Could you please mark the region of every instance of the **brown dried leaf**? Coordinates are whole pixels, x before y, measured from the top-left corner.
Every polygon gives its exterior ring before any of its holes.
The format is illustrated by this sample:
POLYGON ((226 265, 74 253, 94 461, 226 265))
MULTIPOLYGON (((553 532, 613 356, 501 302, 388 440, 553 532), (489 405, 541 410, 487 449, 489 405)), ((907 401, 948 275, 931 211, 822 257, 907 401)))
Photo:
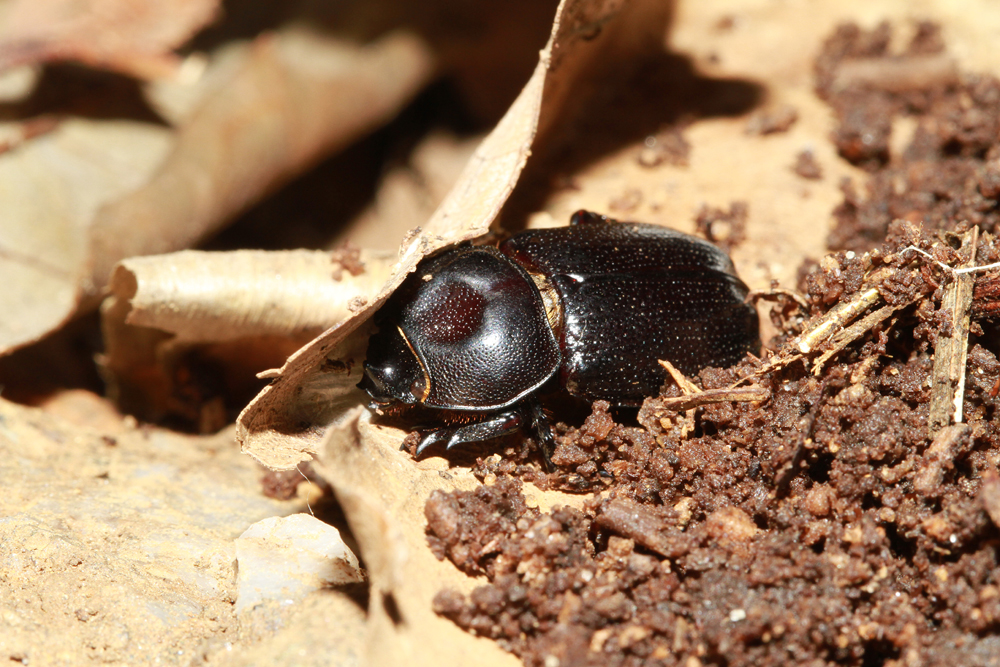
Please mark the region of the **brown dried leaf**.
POLYGON ((179 341, 195 343, 224 341, 255 336, 298 336, 310 332, 316 333, 353 315, 352 309, 374 295, 385 281, 392 262, 386 255, 361 251, 348 271, 339 263, 335 254, 327 251, 262 251, 242 250, 230 252, 183 251, 171 254, 132 258, 122 262, 115 270, 110 285, 113 298, 106 303, 106 309, 113 309, 115 300, 125 301, 129 309, 124 322, 133 325, 154 328, 174 334, 179 341))
POLYGON ((0 324, 0 353, 34 342, 80 311, 95 307, 114 265, 125 257, 168 252, 184 248, 220 228, 229 218, 287 178, 394 116, 432 74, 432 59, 422 42, 403 33, 391 34, 368 46, 344 45, 293 29, 260 39, 243 50, 237 68, 227 59, 232 75, 220 78, 174 133, 158 125, 123 122, 66 121, 51 132, 0 155, 0 278, 13 287, 0 296, 2 312, 15 313, 0 324))
POLYGON ((628 38, 608 27, 635 17, 654 2, 625 5, 615 1, 564 0, 557 12, 552 34, 534 73, 502 120, 475 152, 459 180, 423 229, 403 243, 394 275, 368 310, 329 330, 290 357, 278 378, 243 411, 238 421, 238 438, 247 452, 271 468, 290 468, 313 456, 327 428, 343 423, 344 411, 357 404, 363 397, 354 387, 360 378, 369 329, 361 325, 416 266, 421 258, 439 248, 484 234, 513 190, 529 155, 537 129, 555 122, 575 82, 603 52, 621 46, 614 41, 628 38), (324 366, 347 370, 335 379, 322 370, 324 366), (593 26, 602 26, 595 36, 593 26))
POLYGON ((98 68, 113 69, 141 79, 175 75, 179 60, 171 51, 185 42, 200 29, 215 19, 219 10, 219 0, 84 0, 11 0, 0 7, 0 71, 19 65, 60 60, 73 60, 98 68))
MULTIPOLYGON (((452 665, 516 665, 520 662, 490 641, 472 636, 432 611, 432 598, 443 586, 468 591, 476 584, 447 561, 438 561, 426 546, 424 503, 434 490, 472 490, 478 483, 467 469, 450 468, 442 458, 414 462, 408 453, 398 451, 399 431, 371 424, 369 412, 356 407, 348 420, 349 428, 331 430, 318 458, 316 470, 332 483, 364 556, 371 586, 365 661, 367 665, 398 665, 445 667, 452 665)), ((543 493, 528 485, 524 490, 528 504, 546 511, 556 504, 579 505, 583 498, 554 492, 543 493)))

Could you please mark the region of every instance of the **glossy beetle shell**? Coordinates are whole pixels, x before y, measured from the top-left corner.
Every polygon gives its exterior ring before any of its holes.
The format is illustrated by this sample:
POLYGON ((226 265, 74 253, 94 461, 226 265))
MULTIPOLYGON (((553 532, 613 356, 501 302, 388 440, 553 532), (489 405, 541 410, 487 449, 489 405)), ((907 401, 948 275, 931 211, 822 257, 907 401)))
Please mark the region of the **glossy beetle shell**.
POLYGON ((520 232, 498 246, 465 246, 451 249, 424 261, 375 316, 379 331, 370 339, 362 387, 372 396, 374 405, 417 404, 432 408, 483 413, 477 418, 471 415, 462 427, 440 429, 424 439, 418 451, 435 442, 447 439, 447 446, 496 436, 528 425, 552 441, 535 394, 544 387, 560 388, 587 401, 603 399, 618 405, 639 405, 644 397, 656 394, 667 376, 658 361, 664 358, 689 375, 706 366, 729 366, 759 348, 757 311, 744 302, 748 291, 726 254, 706 241, 662 227, 639 223, 618 223, 581 210, 568 227, 520 232))
POLYGON ((563 355, 560 382, 570 394, 589 400, 605 399, 614 404, 639 405, 644 397, 656 394, 664 382, 666 373, 657 361, 666 358, 685 374, 694 374, 704 366, 732 366, 749 351, 759 350, 757 311, 744 302, 748 289, 737 276, 731 261, 720 249, 698 238, 654 225, 631 223, 605 224, 596 221, 563 228, 526 231, 501 244, 500 250, 533 273, 545 275, 557 294, 563 311, 559 343, 563 355))

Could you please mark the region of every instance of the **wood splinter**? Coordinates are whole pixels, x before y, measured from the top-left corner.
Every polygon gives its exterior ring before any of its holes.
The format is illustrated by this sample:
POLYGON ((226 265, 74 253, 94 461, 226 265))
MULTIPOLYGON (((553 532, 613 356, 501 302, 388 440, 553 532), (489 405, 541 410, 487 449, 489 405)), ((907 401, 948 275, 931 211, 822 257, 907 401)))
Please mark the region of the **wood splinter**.
POLYGON ((931 383, 931 396, 928 421, 928 435, 932 438, 942 429, 954 422, 960 424, 963 420, 963 404, 970 323, 970 312, 973 298, 974 272, 988 267, 975 267, 979 228, 974 227, 961 236, 962 241, 961 250, 967 250, 967 259, 960 268, 946 267, 955 279, 944 288, 941 304, 941 311, 951 311, 951 336, 939 335, 935 347, 931 383))

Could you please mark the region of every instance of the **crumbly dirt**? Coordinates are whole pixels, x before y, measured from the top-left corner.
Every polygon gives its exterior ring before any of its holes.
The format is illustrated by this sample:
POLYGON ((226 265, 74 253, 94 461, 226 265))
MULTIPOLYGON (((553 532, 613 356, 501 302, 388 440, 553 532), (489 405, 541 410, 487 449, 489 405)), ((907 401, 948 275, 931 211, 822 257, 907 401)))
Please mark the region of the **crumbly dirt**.
POLYGON ((435 599, 435 610, 471 633, 492 638, 530 665, 999 665, 1000 649, 1000 429, 997 412, 1000 375, 996 271, 978 275, 964 387, 963 423, 928 432, 935 345, 952 332, 951 312, 940 303, 954 276, 934 262, 958 266, 957 235, 975 223, 983 227, 976 263, 996 262, 996 175, 1000 82, 972 75, 922 91, 832 89, 838 63, 851 58, 907 58, 941 52, 937 28, 922 24, 903 56, 887 56, 891 28, 842 27, 827 43, 817 65, 819 87, 842 119, 835 140, 843 156, 870 170, 869 197, 861 202, 847 185, 832 242, 842 251, 802 270, 802 308, 775 307, 778 353, 728 369, 704 369, 694 381, 704 391, 751 383, 771 394, 763 402, 725 401, 678 412, 668 407, 683 391, 671 383, 631 418, 598 401, 580 428, 556 425, 555 473, 543 474, 526 449, 512 446, 473 467, 484 484, 474 491, 433 494, 426 506, 428 540, 435 555, 488 582, 469 593, 443 589, 435 599), (874 283, 880 303, 896 309, 818 368, 801 359, 796 336, 837 307, 855 300, 874 283), (525 504, 521 481, 591 494, 582 510, 564 507, 542 512, 525 504), (918 117, 914 140, 898 160, 890 153, 888 118, 904 113, 918 117), (769 363, 783 354, 800 357, 784 365, 769 363))
POLYGON ((839 122, 832 138, 841 156, 871 173, 863 194, 853 182, 843 183, 844 201, 835 211, 836 225, 829 238, 830 249, 866 251, 885 238, 891 221, 902 218, 930 229, 963 231, 975 225, 996 234, 1000 220, 1000 147, 997 140, 1000 129, 1000 82, 993 76, 954 72, 949 66, 937 25, 922 23, 902 54, 889 53, 894 30, 885 22, 873 30, 865 31, 852 24, 841 26, 826 43, 816 63, 817 93, 831 105, 839 122), (900 154, 891 154, 892 133, 903 133, 904 119, 916 125, 900 154), (904 75, 922 80, 922 85, 899 88, 899 78, 904 75))
POLYGON ((697 232, 720 247, 728 253, 746 239, 746 227, 748 215, 748 204, 743 201, 733 201, 730 205, 728 210, 703 205, 698 212, 695 221, 697 232))
MULTIPOLYGON (((906 282, 902 268, 885 283, 887 298, 926 294, 926 299, 904 309, 892 327, 870 332, 816 377, 800 363, 754 378, 772 397, 763 405, 734 401, 703 406, 692 415, 659 418, 658 402, 680 393, 676 388, 645 404, 637 426, 616 421, 600 401, 581 428, 560 428, 550 482, 566 489, 598 489, 582 511, 564 507, 545 514, 525 506, 517 474, 530 466, 497 456, 479 463, 484 486, 472 492, 433 495, 426 508, 431 549, 470 575, 486 575, 490 581, 467 596, 444 590, 435 601, 437 611, 473 633, 492 637, 531 665, 668 665, 711 664, 746 665, 821 664, 994 664, 1000 654, 1000 531, 987 510, 992 486, 983 485, 1000 463, 995 386, 1000 370, 992 335, 972 343, 965 392, 965 426, 949 427, 933 441, 926 430, 932 350, 943 321, 936 300, 941 291, 912 269, 906 282)), ((820 313, 853 295, 857 257, 811 272, 808 297, 820 313)), ((707 369, 696 379, 704 389, 723 388, 753 373, 762 362, 748 362, 732 370, 707 369)), ((880 247, 880 255, 898 255, 898 242, 880 247)))

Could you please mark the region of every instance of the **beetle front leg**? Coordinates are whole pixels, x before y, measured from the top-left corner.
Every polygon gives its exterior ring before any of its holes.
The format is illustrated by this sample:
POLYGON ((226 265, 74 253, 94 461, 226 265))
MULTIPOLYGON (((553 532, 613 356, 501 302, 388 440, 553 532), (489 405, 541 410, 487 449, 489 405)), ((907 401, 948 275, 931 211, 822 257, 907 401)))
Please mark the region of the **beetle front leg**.
POLYGON ((554 452, 556 444, 549 425, 548 419, 543 410, 540 402, 536 399, 530 399, 525 405, 525 411, 530 423, 532 432, 537 437, 547 472, 555 472, 555 467, 551 458, 554 452))
POLYGON ((509 434, 519 429, 526 423, 521 410, 515 408, 494 415, 486 420, 451 428, 443 428, 432 431, 423 437, 416 450, 416 456, 419 456, 430 447, 441 442, 446 442, 445 449, 451 449, 456 446, 466 443, 483 441, 509 434))

